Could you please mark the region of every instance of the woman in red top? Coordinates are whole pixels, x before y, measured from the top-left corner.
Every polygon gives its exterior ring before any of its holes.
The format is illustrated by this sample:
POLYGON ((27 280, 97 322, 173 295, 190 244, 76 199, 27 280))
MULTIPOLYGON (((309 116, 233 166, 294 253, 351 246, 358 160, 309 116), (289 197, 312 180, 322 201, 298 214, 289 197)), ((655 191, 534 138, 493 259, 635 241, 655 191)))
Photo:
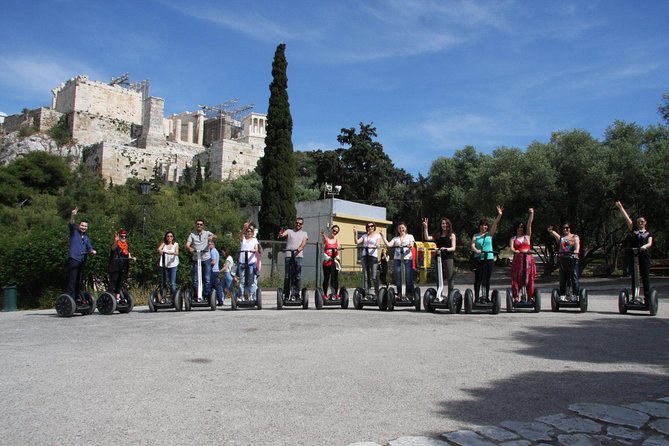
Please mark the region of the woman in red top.
POLYGON ((530 252, 532 248, 531 241, 532 224, 534 216, 534 209, 530 207, 528 220, 526 226, 521 222, 514 224, 515 236, 510 239, 510 248, 514 254, 511 271, 512 283, 512 290, 514 302, 520 301, 519 291, 521 283, 525 283, 528 298, 534 299, 534 284, 536 273, 536 265, 533 257, 530 252), (527 256, 522 254, 527 252, 527 256))
POLYGON ((340 230, 339 225, 333 225, 330 231, 330 236, 327 235, 325 229, 320 230, 324 245, 324 249, 322 266, 323 270, 323 287, 324 299, 329 299, 328 289, 328 285, 332 280, 332 286, 333 294, 338 300, 338 272, 340 268, 340 262, 339 253, 340 245, 336 237, 340 230), (332 267, 334 262, 335 266, 334 271, 332 267))

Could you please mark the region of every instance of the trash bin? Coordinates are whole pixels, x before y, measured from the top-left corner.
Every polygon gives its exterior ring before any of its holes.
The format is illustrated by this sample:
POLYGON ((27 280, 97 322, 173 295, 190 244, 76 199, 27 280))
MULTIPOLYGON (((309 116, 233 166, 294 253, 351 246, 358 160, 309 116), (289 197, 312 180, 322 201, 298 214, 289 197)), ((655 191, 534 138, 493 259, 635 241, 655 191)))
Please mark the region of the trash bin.
POLYGON ((3 287, 4 294, 3 307, 2 311, 17 311, 17 287, 13 285, 10 285, 3 287))

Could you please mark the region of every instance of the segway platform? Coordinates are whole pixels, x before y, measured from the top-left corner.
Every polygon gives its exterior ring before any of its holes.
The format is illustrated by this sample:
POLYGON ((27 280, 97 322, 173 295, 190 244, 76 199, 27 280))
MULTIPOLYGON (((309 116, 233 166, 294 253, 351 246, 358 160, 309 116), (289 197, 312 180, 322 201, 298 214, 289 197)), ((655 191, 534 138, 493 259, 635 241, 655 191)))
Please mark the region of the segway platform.
POLYGON ((520 299, 514 302, 512 289, 508 288, 506 291, 506 312, 512 312, 517 309, 522 310, 531 310, 537 313, 541 311, 541 298, 539 289, 535 288, 533 298, 528 296, 523 288, 520 293, 520 299))
POLYGON ((118 301, 113 293, 106 291, 100 295, 97 301, 97 308, 99 313, 105 315, 110 315, 117 311, 123 314, 131 312, 134 307, 134 298, 128 290, 122 290, 118 299, 118 301))
POLYGON ((446 309, 452 314, 461 312, 463 305, 463 297, 459 289, 453 289, 446 297, 442 296, 438 296, 438 290, 434 288, 428 288, 423 296, 423 306, 425 311, 433 313, 438 309, 446 309))
POLYGON ((554 288, 551 293, 551 310, 555 312, 559 311, 562 308, 577 308, 581 312, 587 312, 588 304, 588 293, 586 288, 580 288, 578 296, 574 296, 570 291, 565 295, 560 295, 558 289, 554 288))
POLYGON ((465 290, 464 305, 465 314, 469 314, 475 311, 484 312, 491 312, 491 314, 498 314, 501 308, 501 301, 498 289, 492 290, 490 300, 481 300, 477 303, 474 298, 474 292, 470 289, 465 290))
POLYGON ((339 289, 339 294, 333 294, 325 295, 320 287, 315 290, 315 305, 318 310, 320 310, 324 307, 331 306, 335 306, 340 307, 347 310, 349 302, 349 297, 347 289, 343 287, 339 289))
POLYGON ((240 308, 257 308, 258 310, 262 310, 262 293, 259 285, 256 289, 255 296, 252 298, 248 296, 241 296, 237 288, 231 297, 231 309, 236 310, 240 308))
POLYGON ((301 290, 300 295, 294 292, 288 296, 285 296, 282 288, 277 288, 277 309, 280 310, 284 307, 301 307, 304 309, 308 309, 309 303, 309 298, 307 289, 306 287, 301 290))

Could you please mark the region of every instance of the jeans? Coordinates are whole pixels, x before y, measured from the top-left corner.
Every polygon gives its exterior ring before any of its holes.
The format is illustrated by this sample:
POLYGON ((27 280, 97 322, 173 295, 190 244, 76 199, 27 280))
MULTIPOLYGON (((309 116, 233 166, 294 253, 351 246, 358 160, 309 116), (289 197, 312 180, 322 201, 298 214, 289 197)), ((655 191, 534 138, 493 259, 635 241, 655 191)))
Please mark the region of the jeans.
MULTIPOLYGON (((212 267, 210 259, 205 260, 200 261, 202 272, 203 287, 202 296, 204 298, 208 297, 211 290, 211 271, 212 267)), ((197 298, 198 278, 197 270, 198 262, 194 260, 193 265, 193 285, 196 299, 197 298)))
POLYGON ((212 270, 211 275, 211 286, 214 291, 215 289, 216 299, 217 303, 223 303, 224 296, 222 287, 222 283, 219 276, 219 271, 213 272, 212 270))
MULTIPOLYGON (((291 288, 290 279, 290 271, 292 260, 290 256, 286 254, 285 261, 285 265, 284 284, 283 288, 284 292, 284 296, 290 296, 290 286, 291 288)), ((303 257, 295 257, 295 288, 298 295, 300 294, 301 282, 301 272, 303 257)))
MULTIPOLYGON (((249 276, 248 280, 249 284, 249 298, 254 300, 257 287, 256 264, 248 264, 248 272, 249 276)), ((244 292, 247 285, 246 270, 247 269, 245 264, 239 264, 238 273, 239 282, 240 296, 244 297, 244 292)))
MULTIPOLYGON (((405 278, 406 292, 405 296, 409 296, 413 294, 414 287, 413 280, 413 276, 412 259, 405 259, 404 264, 405 278)), ((401 290, 401 269, 402 261, 396 258, 393 262, 393 268, 395 283, 396 288, 398 292, 401 290)))
POLYGON ((225 290, 229 291, 231 294, 231 296, 234 292, 233 279, 231 272, 227 271, 225 273, 224 271, 223 288, 224 293, 223 296, 223 300, 224 302, 225 294, 225 290))
POLYGON ((164 280, 162 276, 163 272, 161 268, 160 274, 161 274, 160 280, 160 284, 161 296, 166 294, 165 286, 163 286, 163 279, 165 283, 170 285, 171 295, 174 296, 177 288, 176 283, 177 271, 178 267, 173 267, 169 268, 166 268, 165 274, 165 278, 164 280))
POLYGON ((378 258, 371 256, 363 256, 361 260, 363 279, 363 285, 365 289, 369 290, 372 286, 372 280, 374 285, 375 295, 378 296, 379 294, 379 288, 378 265, 378 258))

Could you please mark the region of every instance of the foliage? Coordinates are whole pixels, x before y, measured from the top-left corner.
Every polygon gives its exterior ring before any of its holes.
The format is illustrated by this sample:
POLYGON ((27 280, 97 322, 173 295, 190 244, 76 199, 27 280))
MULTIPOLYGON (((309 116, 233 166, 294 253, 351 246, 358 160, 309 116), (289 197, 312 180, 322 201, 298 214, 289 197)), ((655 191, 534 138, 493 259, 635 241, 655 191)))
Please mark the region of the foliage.
POLYGON ((71 145, 75 142, 73 138, 72 133, 68 125, 67 119, 67 115, 62 115, 59 119, 56 125, 55 125, 48 131, 48 135, 56 142, 59 147, 71 145))
POLYGON ((32 135, 38 132, 39 131, 36 127, 32 126, 24 126, 26 127, 21 127, 21 128, 18 133, 19 138, 24 138, 32 135))
POLYGON ((661 104, 658 108, 658 112, 661 116, 665 123, 669 125, 669 93, 664 93, 662 96, 663 104, 661 104))
POLYGON ((293 152, 292 135, 293 123, 288 98, 287 62, 285 56, 285 44, 278 44, 272 66, 272 73, 273 79, 269 87, 270 95, 267 119, 265 146, 265 153, 259 164, 259 170, 262 180, 261 207, 259 217, 259 226, 261 239, 270 239, 275 238, 279 227, 288 227, 296 217, 295 202, 295 185, 296 165, 293 152))

